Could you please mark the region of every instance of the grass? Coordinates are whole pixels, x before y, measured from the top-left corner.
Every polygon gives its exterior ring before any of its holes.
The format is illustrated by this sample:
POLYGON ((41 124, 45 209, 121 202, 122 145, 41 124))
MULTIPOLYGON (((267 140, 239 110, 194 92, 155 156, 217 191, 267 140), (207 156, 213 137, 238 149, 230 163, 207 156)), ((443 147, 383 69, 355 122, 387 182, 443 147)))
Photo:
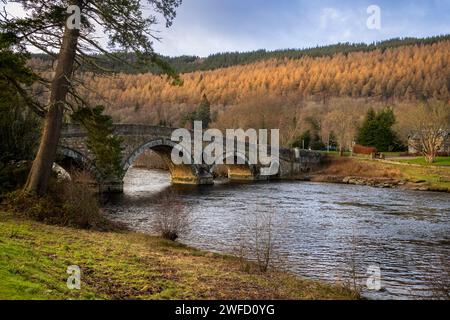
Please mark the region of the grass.
MULTIPOLYGON (((339 156, 339 151, 320 151, 321 153, 326 154, 332 156, 339 156)), ((351 152, 347 151, 346 151, 344 152, 343 153, 343 157, 349 157, 351 156, 351 152)))
POLYGON ((450 191, 450 168, 441 167, 437 166, 428 166, 418 167, 404 166, 398 165, 401 169, 401 171, 406 178, 411 181, 423 181, 427 185, 433 190, 440 191, 450 191))
POLYGON ((450 168, 450 157, 438 157, 436 158, 434 163, 431 164, 426 162, 425 158, 423 157, 417 157, 419 158, 404 160, 399 160, 399 162, 403 163, 420 165, 425 166, 449 166, 450 168))
POLYGON ((381 152, 387 157, 399 157, 401 156, 403 152, 381 152))
POLYGON ((201 251, 155 237, 131 232, 95 232, 48 225, 15 217, 8 213, 0 212, 0 299, 206 299, 352 299, 356 296, 345 287, 299 278, 289 274, 279 272, 259 273, 255 270, 249 272, 241 269, 239 259, 227 256, 201 251), (82 271, 81 280, 81 290, 69 290, 65 284, 69 275, 65 272, 70 265, 79 265, 82 271))
POLYGON ((450 168, 443 166, 407 166, 400 162, 398 164, 382 162, 365 158, 349 158, 331 157, 330 163, 325 168, 318 172, 319 175, 330 176, 351 176, 367 178, 389 178, 408 181, 412 183, 420 183, 422 187, 427 187, 431 190, 442 191, 450 191, 450 168))
MULTIPOLYGON (((401 156, 402 152, 381 152, 387 157, 397 157, 401 156)), ((339 151, 319 151, 322 153, 327 154, 333 156, 339 156, 339 151)), ((350 151, 346 151, 342 153, 344 157, 349 157, 353 154, 350 151)), ((369 157, 369 155, 366 155, 362 157, 369 157)))

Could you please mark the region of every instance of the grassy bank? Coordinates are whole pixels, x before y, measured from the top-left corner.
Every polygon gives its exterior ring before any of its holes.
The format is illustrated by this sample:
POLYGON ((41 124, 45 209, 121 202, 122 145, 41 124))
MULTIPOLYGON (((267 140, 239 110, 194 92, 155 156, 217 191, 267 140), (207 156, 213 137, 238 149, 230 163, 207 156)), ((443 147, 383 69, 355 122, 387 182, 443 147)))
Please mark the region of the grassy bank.
POLYGON ((414 189, 450 192, 450 168, 443 166, 423 166, 411 165, 399 162, 398 163, 373 160, 362 158, 342 158, 331 155, 328 162, 324 168, 315 174, 313 181, 330 181, 334 182, 341 181, 346 177, 357 177, 365 179, 395 180, 401 183, 396 186, 409 189, 414 189))
POLYGON ((0 299, 349 299, 354 298, 350 291, 339 286, 333 286, 314 281, 301 279, 285 273, 263 273, 243 271, 237 258, 204 252, 158 238, 131 232, 98 232, 46 225, 41 223, 18 219, 9 214, 0 212, 0 299), (69 265, 77 265, 82 268, 81 290, 69 290, 66 285, 67 275, 66 270, 69 265))
POLYGON ((424 166, 448 166, 450 170, 450 157, 436 157, 435 162, 431 164, 427 163, 424 157, 417 157, 419 158, 404 160, 399 160, 399 162, 403 163, 419 165, 424 166))

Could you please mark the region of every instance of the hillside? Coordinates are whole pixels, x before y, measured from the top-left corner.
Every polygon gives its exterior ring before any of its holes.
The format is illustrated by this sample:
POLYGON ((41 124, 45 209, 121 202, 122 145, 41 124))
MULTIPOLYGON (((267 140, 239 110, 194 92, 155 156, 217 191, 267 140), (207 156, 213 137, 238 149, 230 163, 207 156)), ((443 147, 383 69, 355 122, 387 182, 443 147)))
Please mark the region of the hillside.
MULTIPOLYGON (((426 38, 396 38, 377 42, 369 44, 363 43, 340 43, 331 45, 300 49, 289 49, 269 51, 263 49, 249 52, 228 52, 213 54, 207 57, 191 56, 186 56, 173 57, 161 56, 161 59, 167 62, 179 73, 188 73, 198 71, 206 71, 240 65, 244 65, 260 61, 272 59, 299 59, 305 57, 317 57, 332 56, 336 54, 348 54, 354 52, 368 52, 376 50, 383 50, 412 45, 429 45, 446 40, 450 40, 450 35, 445 35, 426 38)), ((115 63, 110 61, 103 55, 96 55, 97 63, 117 73, 136 73, 149 72, 157 74, 161 72, 157 67, 146 65, 134 70, 124 63, 115 63)), ((50 65, 50 58, 44 54, 34 54, 33 59, 36 65, 42 64, 46 66, 50 65)), ((122 58, 130 63, 136 60, 133 54, 123 54, 122 58)))
MULTIPOLYGON (((311 125, 311 116, 314 123, 323 124, 330 111, 340 106, 353 116, 354 127, 357 127, 369 106, 376 108, 391 106, 399 115, 401 127, 401 114, 419 101, 430 99, 449 100, 450 72, 450 40, 446 37, 429 39, 396 41, 382 43, 376 47, 353 45, 338 45, 310 51, 308 55, 299 51, 295 54, 303 57, 288 58, 286 50, 284 58, 273 58, 245 64, 245 54, 238 55, 239 59, 234 66, 207 71, 197 71, 182 74, 183 86, 173 86, 163 77, 150 73, 135 74, 119 73, 112 77, 101 77, 83 73, 85 85, 84 93, 92 104, 103 104, 116 121, 178 126, 184 113, 193 110, 198 104, 203 94, 207 95, 212 107, 214 126, 219 128, 248 127, 258 128, 267 127, 281 129, 282 144, 286 144, 311 125)), ((258 54, 247 56, 257 60, 258 54)), ((324 129, 322 135, 328 134, 324 129)))

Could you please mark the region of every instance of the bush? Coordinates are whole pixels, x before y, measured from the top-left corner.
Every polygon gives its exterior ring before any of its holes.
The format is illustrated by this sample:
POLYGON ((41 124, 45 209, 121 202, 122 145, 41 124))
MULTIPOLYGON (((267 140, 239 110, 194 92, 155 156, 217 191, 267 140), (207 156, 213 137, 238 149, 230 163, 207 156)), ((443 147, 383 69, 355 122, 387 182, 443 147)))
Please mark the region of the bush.
POLYGON ((246 232, 240 236, 239 243, 235 250, 235 252, 239 258, 242 270, 248 272, 252 272, 252 266, 249 261, 252 261, 256 267, 258 272, 265 273, 273 269, 282 269, 285 264, 284 261, 285 258, 276 245, 275 233, 274 214, 273 212, 259 212, 254 215, 253 219, 244 222, 245 227, 248 228, 249 233, 246 232))
POLYGON ((7 164, 0 164, 0 194, 13 191, 18 189, 22 187, 26 182, 30 168, 32 163, 27 161, 23 161, 19 162, 11 162, 7 164))
POLYGON ((158 203, 158 210, 155 217, 156 231, 165 239, 172 241, 176 240, 184 233, 188 231, 191 224, 190 216, 182 204, 178 199, 175 193, 167 193, 162 196, 158 203))
POLYGON ((40 197, 36 195, 26 193, 20 190, 7 194, 4 198, 2 203, 8 210, 13 212, 19 216, 46 223, 85 229, 91 229, 103 231, 107 231, 122 228, 117 224, 113 223, 106 218, 99 207, 98 202, 93 192, 85 185, 81 184, 77 184, 72 181, 68 180, 57 181, 52 179, 48 194, 44 196, 40 197))

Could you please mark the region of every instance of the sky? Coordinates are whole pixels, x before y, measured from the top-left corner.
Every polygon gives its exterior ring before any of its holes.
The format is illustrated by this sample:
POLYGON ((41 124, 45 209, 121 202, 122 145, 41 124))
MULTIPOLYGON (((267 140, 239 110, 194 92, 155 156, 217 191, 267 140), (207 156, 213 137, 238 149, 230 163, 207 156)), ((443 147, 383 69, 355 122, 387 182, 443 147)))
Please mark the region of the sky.
POLYGON ((368 42, 406 36, 423 37, 450 33, 450 0, 369 0, 342 0, 338 1, 326 0, 184 0, 170 29, 160 28, 162 40, 154 46, 158 52, 171 56, 184 54, 206 56, 212 53, 228 51, 247 51, 261 49, 273 50, 277 49, 313 47, 317 45, 333 44, 339 42, 368 42), (367 10, 370 5, 377 5, 380 9, 381 29, 369 29, 366 24, 369 17, 367 10))
MULTIPOLYGON (((398 37, 422 37, 446 34, 450 34, 450 0, 297 0, 184 0, 178 11, 172 27, 166 29, 164 22, 154 28, 158 31, 157 36, 162 39, 154 45, 156 52, 170 56, 189 55, 206 56, 213 53, 235 51, 248 51, 262 49, 273 50, 291 48, 304 48, 343 42, 370 42, 398 37), (373 12, 366 12, 371 4, 380 8, 380 28, 368 28, 367 20, 372 17, 373 12)), ((18 8, 12 8, 13 13, 18 8)))

